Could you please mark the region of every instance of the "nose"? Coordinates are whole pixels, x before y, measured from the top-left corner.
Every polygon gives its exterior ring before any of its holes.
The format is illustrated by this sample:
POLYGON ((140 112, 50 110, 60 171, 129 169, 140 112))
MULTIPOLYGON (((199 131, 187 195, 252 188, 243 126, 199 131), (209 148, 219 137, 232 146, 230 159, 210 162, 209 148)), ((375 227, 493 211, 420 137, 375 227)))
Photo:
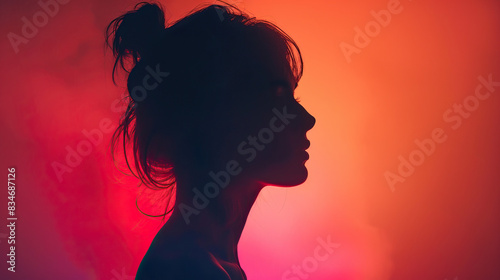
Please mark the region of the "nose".
POLYGON ((306 131, 312 129, 314 126, 316 122, 316 120, 303 106, 302 108, 302 116, 304 125, 306 129, 306 131))

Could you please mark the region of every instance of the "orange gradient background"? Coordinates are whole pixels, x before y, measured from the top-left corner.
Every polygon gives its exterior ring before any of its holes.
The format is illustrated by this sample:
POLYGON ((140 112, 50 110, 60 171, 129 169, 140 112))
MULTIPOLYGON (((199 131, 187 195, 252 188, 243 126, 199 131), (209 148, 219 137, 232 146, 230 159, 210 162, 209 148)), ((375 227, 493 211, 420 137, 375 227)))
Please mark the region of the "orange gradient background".
MULTIPOLYGON (((317 120, 316 125, 307 135, 311 142, 308 181, 301 186, 288 189, 268 187, 261 193, 250 215, 239 246, 240 260, 249 280, 307 279, 295 275, 283 278, 285 272, 314 254, 318 237, 341 245, 306 276, 310 279, 327 280, 500 279, 500 175, 500 86, 477 105, 455 130, 443 114, 475 93, 479 75, 500 82, 500 2, 492 0, 441 1, 401 0, 398 13, 370 39, 369 44, 346 58, 340 47, 342 42, 355 46, 356 27, 363 28, 374 19, 371 11, 387 10, 388 0, 354 1, 284 1, 230 1, 251 15, 274 22, 298 42, 304 57, 304 75, 296 91, 302 103, 317 120), (401 156, 406 159, 417 147, 414 141, 430 138, 434 128, 441 128, 447 136, 413 173, 391 189, 384 175, 387 171, 397 174, 401 156)), ((114 166, 109 154, 109 132, 76 167, 58 177, 53 168, 54 161, 65 165, 66 147, 75 148, 85 137, 81 131, 98 129, 101 121, 108 118, 115 126, 120 116, 114 105, 125 89, 123 79, 116 88, 111 81, 112 54, 104 51, 104 29, 111 20, 134 6, 135 1, 73 1, 59 5, 59 11, 26 43, 19 44, 17 54, 8 39, 9 32, 21 34, 24 16, 30 20, 41 9, 37 1, 4 1, 0 4, 1 64, 1 165, 6 179, 7 167, 16 167, 16 273, 7 272, 7 228, 0 226, 0 279, 132 279, 142 258, 161 223, 139 213, 135 207, 137 181, 121 174, 114 166)), ((162 1, 169 22, 176 21, 204 1, 162 1)), ((5 183, 0 198, 2 224, 6 223, 7 191, 5 183)))

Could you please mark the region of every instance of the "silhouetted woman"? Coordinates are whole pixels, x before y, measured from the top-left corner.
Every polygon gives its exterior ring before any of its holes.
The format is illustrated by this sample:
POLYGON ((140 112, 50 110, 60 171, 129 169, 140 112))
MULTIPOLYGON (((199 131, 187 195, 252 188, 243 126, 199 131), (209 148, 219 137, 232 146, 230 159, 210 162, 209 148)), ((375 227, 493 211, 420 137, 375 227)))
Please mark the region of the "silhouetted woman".
POLYGON ((308 173, 305 164, 309 143, 305 133, 314 126, 315 120, 294 98, 294 91, 302 74, 302 59, 296 43, 279 28, 269 22, 255 19, 228 5, 213 5, 201 8, 166 28, 163 10, 157 4, 139 3, 136 8, 111 22, 107 30, 108 41, 116 57, 113 73, 120 67, 129 72, 127 83, 129 95, 129 105, 114 135, 113 144, 123 140, 123 149, 128 143, 132 145, 134 169, 137 175, 146 186, 175 191, 175 204, 164 213, 171 216, 155 237, 140 265, 135 279, 167 279, 171 280, 202 279, 247 279, 238 259, 237 246, 249 212, 261 189, 267 185, 282 186, 294 186, 305 182, 308 173))

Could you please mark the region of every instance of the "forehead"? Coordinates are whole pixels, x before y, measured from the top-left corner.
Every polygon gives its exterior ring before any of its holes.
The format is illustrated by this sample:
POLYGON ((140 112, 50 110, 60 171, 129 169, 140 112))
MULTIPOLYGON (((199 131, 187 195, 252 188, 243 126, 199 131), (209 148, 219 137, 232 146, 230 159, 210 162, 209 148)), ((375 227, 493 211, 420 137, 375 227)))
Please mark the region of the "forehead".
POLYGON ((278 72, 271 76, 269 82, 271 87, 272 86, 282 86, 288 88, 288 89, 293 90, 297 87, 298 83, 293 75, 289 69, 288 71, 284 71, 278 72))
POLYGON ((298 82, 293 72, 289 61, 287 57, 286 49, 282 46, 283 42, 277 42, 276 37, 266 41, 266 44, 258 43, 256 48, 250 48, 249 55, 245 58, 249 59, 248 64, 252 68, 250 72, 253 72, 254 78, 257 79, 253 81, 265 87, 280 85, 289 88, 293 90, 296 86, 298 82))
POLYGON ((298 82, 295 77, 292 71, 291 66, 289 62, 283 54, 278 52, 274 52, 274 54, 262 57, 260 60, 263 65, 267 76, 269 80, 274 81, 284 81, 288 84, 294 89, 297 82, 298 82))

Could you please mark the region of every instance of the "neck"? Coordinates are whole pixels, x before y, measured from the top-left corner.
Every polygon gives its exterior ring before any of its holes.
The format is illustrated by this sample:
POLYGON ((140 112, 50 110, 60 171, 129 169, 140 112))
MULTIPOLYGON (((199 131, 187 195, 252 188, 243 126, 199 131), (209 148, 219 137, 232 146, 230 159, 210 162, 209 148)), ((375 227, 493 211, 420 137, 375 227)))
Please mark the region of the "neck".
POLYGON ((219 188, 219 194, 211 198, 207 198, 203 192, 203 188, 198 188, 199 191, 197 196, 193 190, 194 186, 203 186, 207 183, 197 184, 193 184, 186 180, 177 180, 177 190, 186 190, 185 192, 177 191, 175 207, 171 216, 164 227, 169 227, 165 231, 173 230, 182 235, 191 235, 196 238, 195 242, 208 251, 220 259, 232 262, 238 262, 237 246, 246 222, 249 213, 260 191, 264 187, 261 184, 240 178, 236 181, 234 177, 227 186, 223 188, 219 188), (195 203, 193 197, 197 199, 195 203))

